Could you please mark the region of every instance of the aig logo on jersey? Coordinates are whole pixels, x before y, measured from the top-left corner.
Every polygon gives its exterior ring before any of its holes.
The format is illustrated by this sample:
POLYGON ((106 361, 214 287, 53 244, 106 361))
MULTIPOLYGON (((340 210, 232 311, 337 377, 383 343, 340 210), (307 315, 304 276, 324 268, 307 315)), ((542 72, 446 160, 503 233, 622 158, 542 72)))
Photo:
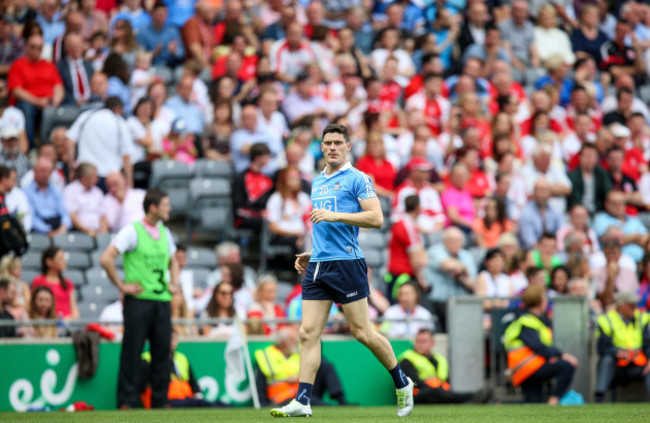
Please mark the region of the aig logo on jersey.
POLYGON ((331 211, 337 212, 337 208, 336 197, 330 196, 332 197, 328 197, 316 198, 312 199, 312 205, 313 209, 323 209, 331 211))

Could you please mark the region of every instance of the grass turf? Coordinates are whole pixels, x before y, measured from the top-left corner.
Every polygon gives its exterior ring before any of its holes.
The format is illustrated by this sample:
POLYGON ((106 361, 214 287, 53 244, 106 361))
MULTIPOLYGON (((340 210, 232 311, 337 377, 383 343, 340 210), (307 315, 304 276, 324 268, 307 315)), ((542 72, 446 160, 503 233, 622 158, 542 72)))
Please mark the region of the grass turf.
MULTIPOLYGON (((536 423, 541 422, 622 422, 629 423, 650 421, 650 404, 621 403, 617 404, 590 405, 578 407, 550 407, 538 405, 450 406, 417 406, 411 417, 399 421, 416 422, 468 422, 496 422, 536 423)), ((0 413, 0 422, 133 422, 150 421, 158 423, 175 422, 187 423, 224 421, 237 422, 267 422, 276 420, 269 415, 269 409, 183 409, 147 411, 143 410, 123 411, 104 411, 69 413, 58 412, 42 413, 0 413)), ((314 408, 314 416, 306 421, 310 423, 337 421, 341 423, 348 422, 391 422, 397 420, 395 407, 332 407, 330 408, 314 408)))

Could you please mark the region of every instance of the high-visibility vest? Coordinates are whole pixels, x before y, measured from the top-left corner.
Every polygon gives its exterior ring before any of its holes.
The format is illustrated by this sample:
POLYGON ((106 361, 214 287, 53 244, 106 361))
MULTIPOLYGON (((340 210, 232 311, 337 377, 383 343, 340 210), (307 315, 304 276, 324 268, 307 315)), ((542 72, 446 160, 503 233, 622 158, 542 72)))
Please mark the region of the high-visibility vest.
POLYGON ((300 357, 299 353, 294 353, 287 357, 274 345, 255 351, 255 357, 260 370, 266 378, 267 386, 267 398, 275 404, 279 404, 295 396, 298 389, 298 382, 286 382, 290 377, 297 377, 299 373, 300 357))
POLYGON ((515 320, 508 326, 504 334, 504 345, 508 353, 508 368, 510 369, 512 382, 514 386, 518 386, 543 366, 547 359, 537 354, 522 341, 519 337, 524 326, 534 330, 539 333, 540 339, 544 345, 549 346, 553 344, 552 330, 536 316, 530 313, 526 313, 515 320))
POLYGON ((643 332, 645 327, 648 322, 648 315, 637 309, 632 320, 627 325, 617 310, 611 310, 605 314, 600 315, 597 320, 600 330, 597 336, 600 336, 600 331, 604 335, 612 338, 612 342, 615 347, 627 351, 627 358, 618 358, 617 365, 621 367, 625 367, 631 364, 638 366, 645 366, 648 360, 642 350, 643 344, 643 332))
MULTIPOLYGON (((189 361, 183 353, 176 351, 173 356, 173 363, 175 368, 175 372, 171 373, 167 396, 169 400, 182 399, 191 398, 194 394, 189 382, 190 376, 190 368, 189 361)), ((141 399, 145 408, 150 408, 151 400, 151 389, 147 388, 141 396, 141 399)), ((142 359, 150 363, 151 361, 151 355, 149 351, 142 353, 142 359)))
POLYGON ((434 353, 433 356, 437 363, 437 367, 425 356, 418 353, 411 349, 409 349, 399 356, 398 361, 406 360, 411 363, 416 370, 419 379, 424 381, 429 386, 433 388, 441 388, 445 390, 450 390, 450 386, 448 382, 449 370, 448 362, 445 357, 438 353, 434 353))

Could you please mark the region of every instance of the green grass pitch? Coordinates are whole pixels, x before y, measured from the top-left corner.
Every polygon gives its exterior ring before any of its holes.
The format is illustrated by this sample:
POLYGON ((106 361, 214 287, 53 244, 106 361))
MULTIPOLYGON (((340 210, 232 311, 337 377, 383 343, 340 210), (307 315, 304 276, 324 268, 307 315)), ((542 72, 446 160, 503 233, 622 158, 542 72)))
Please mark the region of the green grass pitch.
MULTIPOLYGON (((570 423, 577 422, 605 422, 609 423, 622 422, 626 423, 643 422, 650 422, 650 404, 621 403, 617 404, 591 405, 576 407, 550 407, 543 405, 437 406, 416 406, 414 413, 408 418, 397 419, 395 407, 336 407, 314 408, 314 417, 307 419, 297 419, 311 423, 336 421, 338 423, 351 422, 391 422, 395 421, 432 423, 453 422, 492 422, 496 423, 509 422, 523 423, 556 422, 570 423)), ((184 423, 205 422, 268 422, 276 420, 269 415, 268 409, 257 410, 253 409, 177 409, 167 410, 102 411, 70 413, 59 412, 41 413, 0 413, 0 422, 153 422, 157 423, 176 422, 184 423)))

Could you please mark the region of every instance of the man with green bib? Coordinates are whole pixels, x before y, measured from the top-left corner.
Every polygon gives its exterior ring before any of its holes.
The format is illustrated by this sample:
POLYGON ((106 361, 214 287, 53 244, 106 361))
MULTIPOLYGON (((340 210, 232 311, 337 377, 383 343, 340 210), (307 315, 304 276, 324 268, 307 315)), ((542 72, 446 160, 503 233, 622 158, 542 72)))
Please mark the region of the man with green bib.
POLYGON ((139 405, 139 365, 145 342, 149 339, 151 358, 151 378, 150 383, 152 390, 151 406, 155 408, 165 407, 168 403, 167 394, 170 375, 168 367, 172 331, 170 302, 174 291, 179 289, 178 283, 179 269, 174 257, 176 248, 169 230, 162 222, 168 220, 171 208, 167 194, 158 190, 148 190, 145 196, 144 202, 145 218, 141 221, 135 222, 123 228, 104 252, 100 261, 108 276, 124 296, 124 328, 118 380, 117 407, 123 409, 133 408, 139 405), (118 275, 115 264, 115 260, 119 254, 123 254, 124 280, 118 275))

